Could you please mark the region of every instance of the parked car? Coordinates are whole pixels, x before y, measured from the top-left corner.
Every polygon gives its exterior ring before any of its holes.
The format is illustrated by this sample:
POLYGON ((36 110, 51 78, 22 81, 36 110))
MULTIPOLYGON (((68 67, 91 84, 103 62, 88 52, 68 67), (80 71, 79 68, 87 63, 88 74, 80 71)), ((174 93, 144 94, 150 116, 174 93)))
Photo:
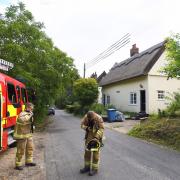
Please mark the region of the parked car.
POLYGON ((48 110, 48 115, 55 115, 55 108, 53 107, 49 107, 48 110))

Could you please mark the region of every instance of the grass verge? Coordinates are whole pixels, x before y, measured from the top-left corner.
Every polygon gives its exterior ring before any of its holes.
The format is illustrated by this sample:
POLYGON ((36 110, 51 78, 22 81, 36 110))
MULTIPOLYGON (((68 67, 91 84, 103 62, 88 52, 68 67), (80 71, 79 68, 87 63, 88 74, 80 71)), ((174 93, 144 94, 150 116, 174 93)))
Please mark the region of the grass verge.
POLYGON ((172 119, 168 119, 162 118, 160 119, 156 117, 150 117, 148 120, 135 126, 128 134, 131 136, 137 137, 151 142, 166 146, 176 150, 180 151, 180 118, 172 119))

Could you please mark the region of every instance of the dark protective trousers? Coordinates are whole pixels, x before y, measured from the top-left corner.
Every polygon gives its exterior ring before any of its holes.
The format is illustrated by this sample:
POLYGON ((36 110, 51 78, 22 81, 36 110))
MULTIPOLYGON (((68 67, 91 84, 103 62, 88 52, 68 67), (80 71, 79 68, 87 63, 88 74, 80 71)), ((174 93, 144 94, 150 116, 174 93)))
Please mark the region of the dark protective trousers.
POLYGON ((30 138, 22 139, 17 140, 17 147, 16 158, 15 163, 16 167, 18 166, 22 166, 22 160, 24 153, 25 155, 25 162, 28 163, 32 163, 33 161, 33 140, 31 136, 30 138))
MULTIPOLYGON (((98 151, 94 151, 93 154, 93 156, 92 169, 97 170, 98 170, 99 166, 100 151, 99 149, 98 151)), ((84 159, 85 163, 85 167, 90 167, 91 155, 91 151, 85 150, 84 159)))

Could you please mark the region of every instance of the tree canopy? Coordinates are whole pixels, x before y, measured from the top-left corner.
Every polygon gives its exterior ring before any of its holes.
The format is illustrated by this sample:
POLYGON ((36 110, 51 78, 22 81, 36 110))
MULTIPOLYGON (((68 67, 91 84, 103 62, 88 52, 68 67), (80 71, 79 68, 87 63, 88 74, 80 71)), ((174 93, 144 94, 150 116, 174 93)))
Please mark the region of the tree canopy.
POLYGON ((45 105, 50 104, 58 97, 62 88, 64 91, 72 86, 73 81, 79 77, 78 72, 74 65, 73 59, 56 47, 54 45, 52 41, 46 34, 43 30, 44 30, 44 23, 36 22, 31 12, 26 9, 24 4, 20 2, 16 5, 12 5, 6 9, 4 16, 0 20, 0 58, 8 61, 14 63, 14 68, 7 73, 13 77, 25 79, 27 86, 35 90, 36 94, 36 99, 35 103, 37 111, 41 111, 45 105))
POLYGON ((164 68, 164 72, 169 76, 167 77, 174 78, 180 78, 180 34, 178 33, 176 34, 175 34, 167 38, 166 48, 167 52, 168 63, 166 67, 164 68))
POLYGON ((97 100, 98 96, 98 85, 95 79, 93 78, 84 78, 76 80, 73 87, 73 91, 76 99, 80 104, 82 106, 90 105, 94 103, 97 100))

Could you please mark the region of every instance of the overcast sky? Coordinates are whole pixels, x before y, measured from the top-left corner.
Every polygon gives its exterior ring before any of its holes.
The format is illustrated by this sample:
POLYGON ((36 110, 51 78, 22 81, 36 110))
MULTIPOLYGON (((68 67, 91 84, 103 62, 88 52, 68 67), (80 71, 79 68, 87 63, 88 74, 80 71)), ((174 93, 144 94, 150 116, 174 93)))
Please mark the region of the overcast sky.
MULTIPOLYGON (((83 75, 83 63, 91 61, 95 57, 114 43, 127 33, 131 34, 131 42, 115 53, 87 70, 87 76, 96 71, 98 75, 104 71, 108 72, 115 62, 119 62, 128 58, 129 58, 129 51, 133 44, 136 44, 139 48, 140 52, 162 41, 173 32, 175 33, 180 32, 180 23, 179 16, 180 0, 104 0, 22 0, 25 4, 27 9, 33 13, 36 21, 44 22, 46 28, 45 30, 47 34, 53 41, 55 45, 70 56, 75 60, 75 64, 81 76, 83 75)), ((12 2, 16 4, 17 0, 0 0, 0 12, 3 12, 5 7, 9 6, 12 2)))

